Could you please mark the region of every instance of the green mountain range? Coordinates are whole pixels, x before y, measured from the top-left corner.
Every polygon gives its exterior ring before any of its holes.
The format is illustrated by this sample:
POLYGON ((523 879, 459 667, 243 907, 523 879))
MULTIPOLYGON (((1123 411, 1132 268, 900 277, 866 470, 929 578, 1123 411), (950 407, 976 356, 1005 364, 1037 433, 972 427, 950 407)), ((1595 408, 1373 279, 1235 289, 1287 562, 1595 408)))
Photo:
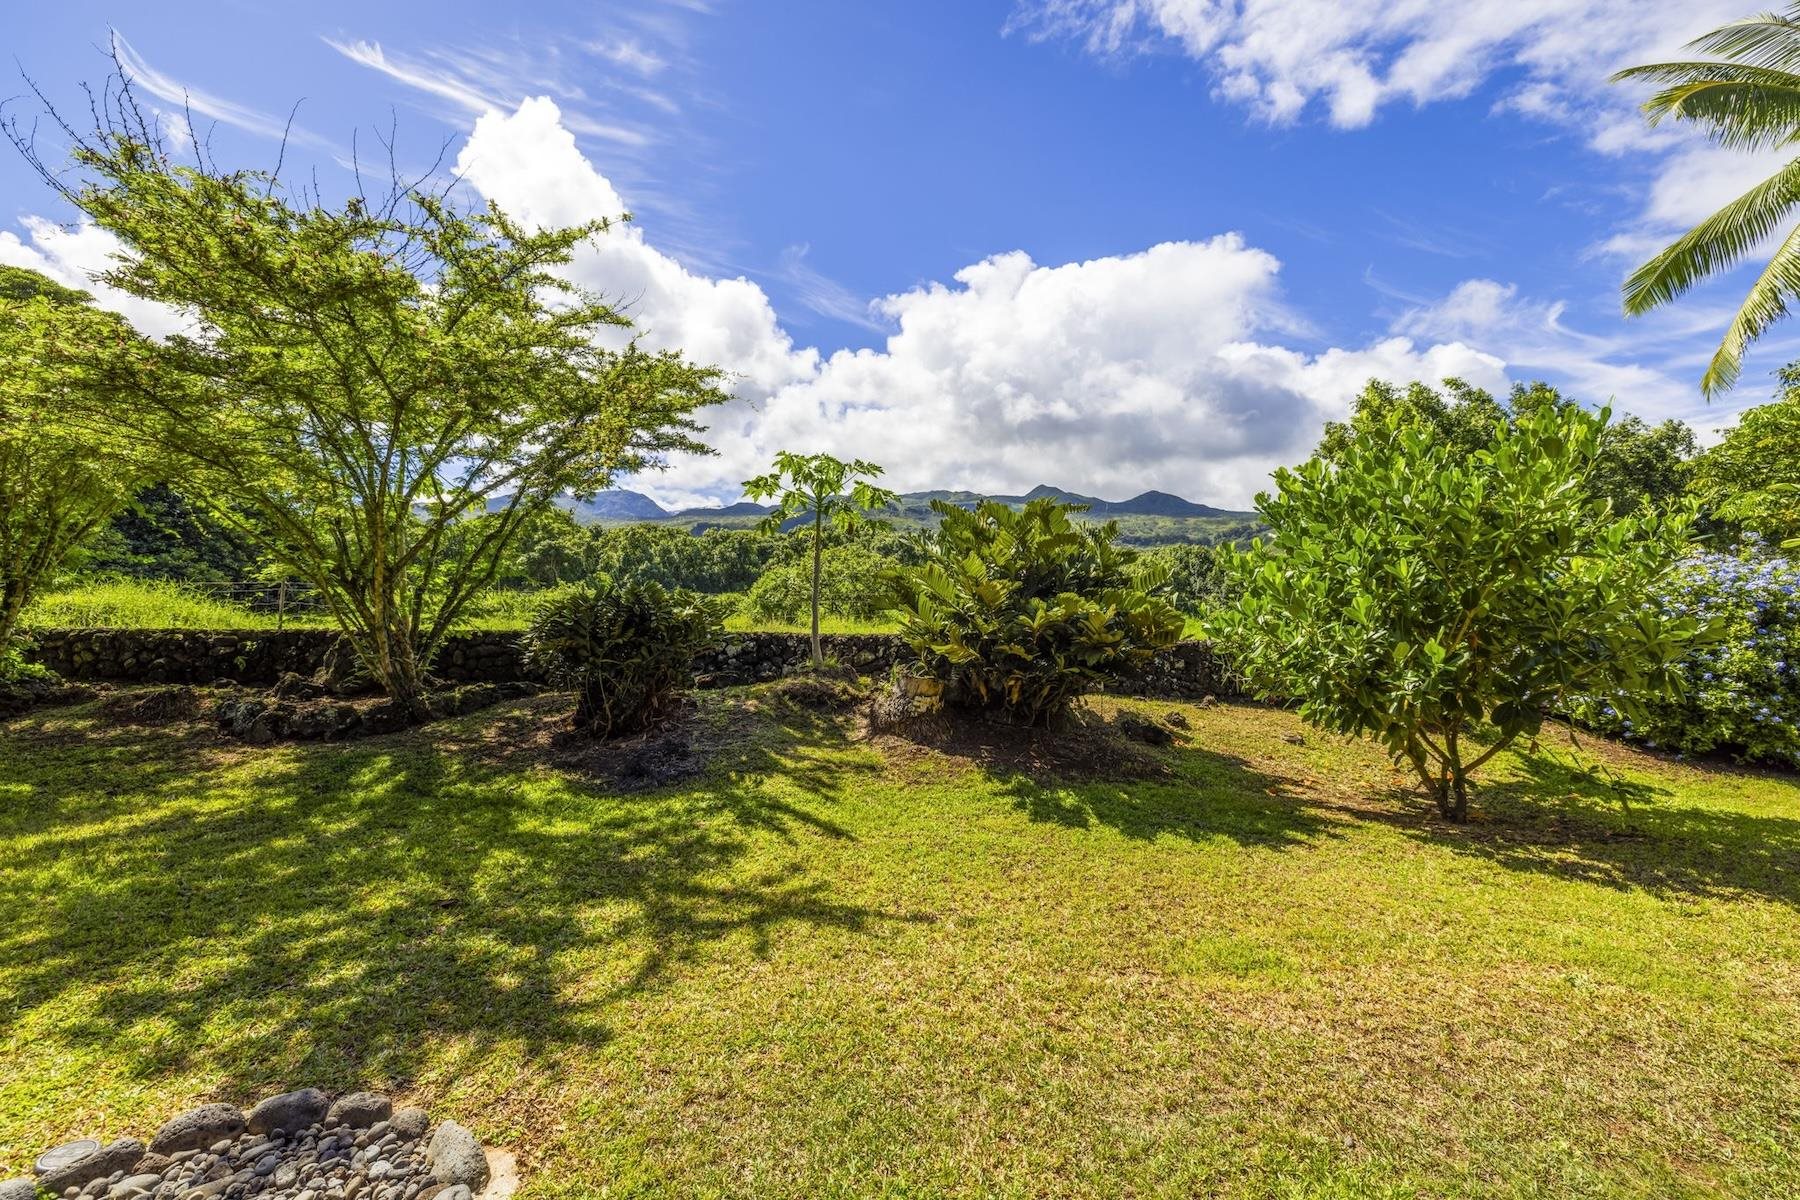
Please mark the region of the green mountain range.
MULTIPOLYGON (((1015 507, 1047 495, 1062 501, 1087 505, 1092 518, 1119 521, 1121 540, 1142 545, 1188 542, 1203 543, 1243 540, 1262 527, 1257 513, 1216 508, 1160 491, 1148 491, 1123 501, 1110 501, 1042 484, 1021 495, 992 495, 960 490, 933 490, 901 494, 899 505, 885 517, 898 527, 935 527, 939 516, 929 507, 934 499, 969 508, 989 498, 1015 507)), ((685 526, 695 533, 711 528, 754 528, 772 509, 746 500, 720 507, 699 507, 670 511, 640 492, 612 488, 586 500, 566 499, 562 505, 584 524, 613 525, 647 523, 685 526)))

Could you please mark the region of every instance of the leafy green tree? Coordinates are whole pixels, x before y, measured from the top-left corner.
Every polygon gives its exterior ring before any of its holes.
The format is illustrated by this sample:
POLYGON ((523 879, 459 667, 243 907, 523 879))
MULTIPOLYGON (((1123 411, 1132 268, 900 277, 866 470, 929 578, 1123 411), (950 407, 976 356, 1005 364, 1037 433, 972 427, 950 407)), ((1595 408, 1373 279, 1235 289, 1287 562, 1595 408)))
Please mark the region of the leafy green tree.
POLYGON ((1694 40, 1688 47, 1714 58, 1647 64, 1617 72, 1613 81, 1643 81, 1663 85, 1642 106, 1652 127, 1667 119, 1697 123, 1720 146, 1735 150, 1780 152, 1785 161, 1773 174, 1695 226, 1637 269, 1623 284, 1624 308, 1635 316, 1675 299, 1706 278, 1726 272, 1779 232, 1782 236, 1730 323, 1700 383, 1709 398, 1736 383, 1746 348, 1800 299, 1800 227, 1792 224, 1800 200, 1800 159, 1788 156, 1800 130, 1800 3, 1790 3, 1782 13, 1763 13, 1729 23, 1694 40))
POLYGON ((1167 567, 1141 562, 1136 551, 1117 542, 1117 524, 1075 521, 1087 507, 1042 497, 1014 509, 999 501, 982 501, 973 512, 941 500, 930 502, 942 518, 933 557, 920 567, 899 572, 901 634, 914 654, 910 673, 941 682, 946 704, 996 713, 1022 725, 1056 724, 1079 697, 1106 679, 1130 672, 1181 635, 1185 619, 1158 591, 1167 580, 1167 567))
POLYGON ((593 531, 583 527, 565 509, 550 507, 540 512, 523 526, 511 551, 506 576, 544 589, 587 578, 595 572, 597 557, 593 531))
MULTIPOLYGON (((893 608, 897 597, 891 577, 901 561, 881 554, 870 545, 857 539, 826 546, 818 594, 820 612, 863 622, 875 620, 893 608)), ((803 558, 772 565, 750 588, 745 602, 748 615, 760 621, 793 622, 811 607, 813 596, 810 563, 803 558)))
POLYGON ((803 455, 782 450, 776 457, 772 471, 744 482, 745 495, 756 501, 776 500, 775 509, 761 525, 766 532, 776 532, 790 519, 804 516, 811 528, 811 579, 810 594, 812 663, 821 666, 824 660, 819 632, 820 586, 827 524, 849 533, 871 513, 894 505, 898 494, 870 482, 882 474, 881 466, 859 459, 847 463, 828 454, 803 455))
POLYGON ((180 581, 249 581, 258 575, 260 566, 254 549, 242 536, 213 517, 206 507, 193 502, 163 482, 141 489, 107 526, 82 545, 71 563, 74 570, 102 575, 180 581))
POLYGON ((1277 494, 1258 497, 1273 538, 1246 552, 1223 550, 1227 569, 1244 590, 1238 606, 1215 614, 1207 628, 1261 691, 1297 702, 1306 721, 1335 732, 1376 736, 1395 759, 1410 764, 1446 818, 1466 819, 1470 775, 1576 693, 1645 697, 1677 688, 1674 667, 1702 632, 1690 618, 1663 620, 1647 602, 1652 588, 1688 550, 1691 514, 1647 510, 1621 519, 1582 485, 1600 452, 1607 416, 1564 405, 1545 405, 1510 422, 1496 421, 1486 445, 1470 454, 1439 439, 1428 424, 1392 413, 1381 436, 1357 436, 1337 455, 1276 472, 1277 494))
POLYGON ((1229 582, 1220 564, 1220 556, 1212 545, 1177 543, 1154 547, 1143 551, 1143 560, 1160 566, 1168 572, 1168 579, 1162 590, 1171 603, 1186 614, 1200 614, 1232 599, 1229 582))
POLYGON ((1751 532, 1791 549, 1800 549, 1800 364, 1791 364, 1780 372, 1784 388, 1777 401, 1747 410, 1717 444, 1700 457, 1693 481, 1693 491, 1712 516, 1734 529, 1751 532))
POLYGON ((595 530, 595 570, 613 577, 653 579, 667 587, 688 589, 703 593, 743 592, 752 586, 770 562, 788 551, 788 537, 747 530, 710 528, 696 535, 673 525, 637 524, 595 530))
MULTIPOLYGON (((1576 405, 1545 382, 1515 385, 1505 400, 1453 377, 1437 388, 1417 381, 1402 388, 1382 380, 1371 380, 1356 400, 1350 421, 1329 423, 1317 453, 1334 460, 1359 436, 1386 437, 1389 420, 1397 416, 1430 431, 1434 438, 1468 454, 1488 446, 1496 422, 1512 423, 1545 407, 1557 408, 1576 405)), ((1692 430, 1680 421, 1668 420, 1653 426, 1632 415, 1607 424, 1584 484, 1590 492, 1610 498, 1616 513, 1630 513, 1646 503, 1666 507, 1679 502, 1685 492, 1697 448, 1692 430)))
POLYGON ((467 212, 442 196, 399 185, 379 201, 357 194, 335 209, 290 192, 274 174, 183 165, 170 158, 126 85, 109 91, 98 131, 73 140, 73 174, 45 173, 94 224, 118 236, 127 253, 107 282, 196 317, 195 334, 170 339, 139 369, 110 371, 106 383, 135 416, 134 434, 170 455, 172 481, 314 588, 374 679, 412 715, 423 718, 429 660, 471 600, 494 580, 515 537, 562 492, 590 495, 620 473, 656 466, 670 450, 699 451, 695 410, 725 399, 717 370, 688 364, 678 354, 604 349, 601 337, 629 327, 626 317, 569 284, 559 270, 583 242, 607 234, 607 220, 567 229, 527 230, 495 207, 467 212))
POLYGON ((123 401, 108 383, 110 376, 140 367, 150 346, 116 315, 93 308, 87 297, 28 270, 0 265, 0 671, 7 670, 23 610, 78 543, 105 525, 147 480, 155 464, 120 431, 123 401))

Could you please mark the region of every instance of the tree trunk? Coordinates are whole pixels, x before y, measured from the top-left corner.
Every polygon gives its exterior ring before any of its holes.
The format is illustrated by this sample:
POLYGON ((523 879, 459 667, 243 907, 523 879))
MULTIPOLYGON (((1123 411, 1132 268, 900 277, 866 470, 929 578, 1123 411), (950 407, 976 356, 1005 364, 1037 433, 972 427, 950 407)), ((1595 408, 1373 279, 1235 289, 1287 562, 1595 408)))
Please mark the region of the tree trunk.
POLYGON ((815 668, 822 667, 824 662, 820 633, 820 588, 822 564, 822 513, 819 505, 815 502, 815 519, 814 524, 811 599, 811 643, 812 663, 815 668))
POLYGON ((1467 820, 1468 802, 1466 773, 1461 761, 1458 731, 1453 727, 1445 733, 1445 752, 1447 759, 1438 789, 1437 801, 1440 814, 1452 822, 1461 823, 1467 820))
POLYGON ((1468 814, 1468 796, 1466 778, 1459 772, 1451 778, 1451 786, 1453 805, 1449 819, 1457 823, 1466 822, 1468 814))
POLYGON ((27 597, 27 589, 24 580, 8 577, 0 588, 0 658, 10 648, 17 633, 27 597))
POLYGON ((426 699, 426 682, 413 648, 409 632, 403 629, 390 629, 379 633, 385 644, 388 675, 381 680, 389 697, 403 708, 411 722, 421 723, 432 718, 426 699))

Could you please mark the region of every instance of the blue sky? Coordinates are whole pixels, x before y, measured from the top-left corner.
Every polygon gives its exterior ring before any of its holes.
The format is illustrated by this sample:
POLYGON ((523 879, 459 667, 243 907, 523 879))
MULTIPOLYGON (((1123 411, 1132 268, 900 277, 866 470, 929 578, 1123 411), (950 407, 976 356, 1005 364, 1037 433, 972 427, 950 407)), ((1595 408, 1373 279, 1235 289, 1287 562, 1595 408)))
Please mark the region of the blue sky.
MULTIPOLYGON (((581 281, 628 304, 648 342, 681 346, 734 372, 739 399, 713 422, 717 454, 634 482, 667 502, 726 500, 776 449, 830 449, 883 461, 900 487, 1024 488, 1041 481, 1115 497, 1153 486, 1224 505, 1246 505, 1272 466, 1300 459, 1365 378, 1464 375, 1489 386, 1545 377, 1589 401, 1710 431, 1768 395, 1771 369, 1800 352, 1800 330, 1779 329, 1750 360, 1738 391, 1708 406, 1693 386, 1746 274, 1742 271, 1643 321, 1619 316, 1618 281, 1646 252, 1753 181, 1767 165, 1645 128, 1607 71, 1672 51, 1741 7, 1709 0, 1393 0, 1371 5, 1315 0, 1064 0, 862 3, 641 0, 637 3, 426 4, 60 3, 13 17, 12 55, 60 106, 79 104, 78 82, 103 79, 111 30, 149 101, 173 115, 184 96, 223 162, 272 165, 278 130, 298 102, 286 170, 316 171, 327 197, 345 191, 350 152, 381 159, 376 135, 394 127, 404 168, 460 170, 467 188, 539 222, 578 220, 628 206, 636 223, 575 265, 581 281)), ((77 226, 20 159, 0 155, 0 257, 80 280, 104 260, 104 238, 77 226)))

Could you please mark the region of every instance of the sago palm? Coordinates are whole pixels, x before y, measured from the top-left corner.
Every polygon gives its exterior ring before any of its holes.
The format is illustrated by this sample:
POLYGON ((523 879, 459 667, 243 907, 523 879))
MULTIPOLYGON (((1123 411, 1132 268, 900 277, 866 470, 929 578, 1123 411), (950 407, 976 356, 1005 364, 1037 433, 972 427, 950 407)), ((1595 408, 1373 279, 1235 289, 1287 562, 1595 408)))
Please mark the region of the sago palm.
MULTIPOLYGON (((1670 118, 1701 123, 1718 146, 1747 150, 1792 150, 1800 145, 1800 3, 1790 4, 1782 14, 1766 13, 1727 24, 1689 43, 1690 48, 1717 58, 1643 65, 1618 72, 1613 81, 1645 80, 1664 85, 1642 106, 1652 126, 1670 118)), ((1732 319, 1702 379, 1701 388, 1709 398, 1731 387, 1737 379, 1745 349, 1800 298, 1800 224, 1792 223, 1800 200, 1800 157, 1794 157, 1767 179, 1707 218, 1637 269, 1623 285, 1625 312, 1637 316, 1680 295, 1705 278, 1727 270, 1784 227, 1788 230, 1732 319)))

